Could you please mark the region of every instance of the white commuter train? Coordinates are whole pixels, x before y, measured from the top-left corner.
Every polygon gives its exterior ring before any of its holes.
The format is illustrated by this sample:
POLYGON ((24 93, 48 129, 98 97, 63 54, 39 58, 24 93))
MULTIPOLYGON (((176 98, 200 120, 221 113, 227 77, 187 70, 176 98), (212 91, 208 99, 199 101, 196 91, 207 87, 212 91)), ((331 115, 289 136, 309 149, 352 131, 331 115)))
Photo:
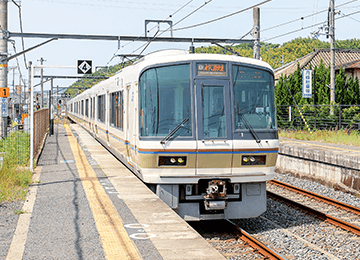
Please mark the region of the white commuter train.
POLYGON ((266 63, 258 60, 230 55, 208 54, 196 54, 181 50, 168 50, 153 53, 145 56, 132 65, 122 69, 114 76, 101 82, 67 102, 67 112, 69 117, 87 129, 98 140, 109 149, 163 200, 182 217, 186 220, 233 219, 256 217, 266 211, 266 181, 273 178, 279 145, 274 100, 274 76, 272 68, 266 63))

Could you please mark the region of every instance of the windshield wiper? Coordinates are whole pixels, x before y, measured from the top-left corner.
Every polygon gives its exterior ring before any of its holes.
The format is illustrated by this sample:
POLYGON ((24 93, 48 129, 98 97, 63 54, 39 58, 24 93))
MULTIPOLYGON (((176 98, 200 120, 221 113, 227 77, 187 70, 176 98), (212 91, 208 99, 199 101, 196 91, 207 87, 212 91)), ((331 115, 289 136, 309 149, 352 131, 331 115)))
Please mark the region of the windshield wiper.
POLYGON ((245 117, 240 111, 239 107, 238 106, 238 110, 239 122, 241 117, 241 119, 242 119, 245 124, 246 128, 248 128, 251 134, 258 144, 259 143, 261 142, 261 139, 260 139, 251 125, 247 120, 245 117))
POLYGON ((189 122, 189 117, 188 117, 184 119, 178 124, 178 125, 174 127, 172 131, 166 136, 162 139, 160 143, 163 144, 167 143, 165 142, 167 141, 181 128, 183 124, 185 124, 188 120, 189 122))

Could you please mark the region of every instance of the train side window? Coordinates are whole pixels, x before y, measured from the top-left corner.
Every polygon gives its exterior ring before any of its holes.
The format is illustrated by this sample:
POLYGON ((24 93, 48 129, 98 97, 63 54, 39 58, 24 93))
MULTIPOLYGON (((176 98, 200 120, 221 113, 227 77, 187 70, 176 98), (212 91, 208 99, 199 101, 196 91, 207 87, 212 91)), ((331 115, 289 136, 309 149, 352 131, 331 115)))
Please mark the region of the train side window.
POLYGON ((97 112, 98 118, 97 116, 98 121, 103 122, 104 124, 105 120, 105 95, 101 95, 99 96, 98 97, 98 102, 97 106, 98 108, 97 112))
POLYGON ((111 109, 110 114, 110 122, 111 126, 118 128, 121 130, 123 130, 123 91, 121 91, 117 92, 111 93, 110 99, 111 106, 110 104, 111 109))
POLYGON ((83 117, 84 113, 84 100, 81 100, 81 114, 83 117))
POLYGON ((92 118, 92 98, 88 99, 90 100, 89 111, 89 118, 92 118))
POLYGON ((85 116, 88 117, 89 117, 89 99, 86 99, 85 102, 85 116))
POLYGON ((95 97, 93 97, 93 103, 92 101, 93 106, 92 113, 92 118, 95 118, 95 97))

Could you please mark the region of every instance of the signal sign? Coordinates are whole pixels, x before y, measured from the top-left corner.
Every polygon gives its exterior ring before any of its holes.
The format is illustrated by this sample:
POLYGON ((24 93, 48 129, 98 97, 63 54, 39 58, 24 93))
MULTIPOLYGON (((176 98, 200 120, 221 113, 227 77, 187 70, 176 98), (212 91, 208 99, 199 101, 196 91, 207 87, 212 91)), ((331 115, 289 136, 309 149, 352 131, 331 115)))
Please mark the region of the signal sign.
POLYGON ((77 65, 78 63, 77 67, 78 67, 77 73, 80 74, 91 74, 92 72, 92 61, 90 60, 78 60, 77 65))
POLYGON ((0 89, 0 97, 8 97, 10 96, 10 92, 8 87, 3 87, 1 88, 0 89))

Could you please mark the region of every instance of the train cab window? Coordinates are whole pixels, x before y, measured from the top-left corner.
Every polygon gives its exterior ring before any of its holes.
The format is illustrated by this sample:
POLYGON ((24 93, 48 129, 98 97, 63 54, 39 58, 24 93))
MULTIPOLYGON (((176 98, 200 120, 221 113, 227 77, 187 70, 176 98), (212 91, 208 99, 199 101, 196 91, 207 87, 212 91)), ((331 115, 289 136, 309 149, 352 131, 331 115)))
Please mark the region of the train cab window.
POLYGON ((89 99, 86 99, 85 102, 85 116, 88 117, 89 117, 89 99))
POLYGON ((250 124, 255 129, 275 129, 276 127, 275 107, 273 83, 273 75, 268 71, 261 69, 242 66, 238 65, 233 65, 233 80, 234 108, 235 120, 234 124, 236 130, 246 129, 246 123, 250 124))
POLYGON ((105 120, 105 95, 100 95, 99 97, 98 95, 97 113, 97 117, 98 121, 103 122, 104 124, 105 120))
POLYGON ((192 136, 191 119, 191 106, 190 83, 190 64, 175 65, 149 69, 142 74, 140 78, 139 89, 140 94, 139 103, 140 136, 145 137, 163 137, 167 135, 179 125, 180 129, 173 136, 192 136), (182 123, 185 119, 185 123, 181 124, 182 123))
POLYGON ((225 109, 224 88, 223 86, 212 86, 214 85, 208 86, 204 85, 202 88, 202 101, 204 137, 211 137, 209 138, 218 137, 226 137, 225 109))
POLYGON ((111 97, 110 104, 111 102, 110 109, 110 125, 114 127, 118 128, 121 130, 123 130, 123 91, 121 91, 117 92, 111 93, 110 99, 111 97))

